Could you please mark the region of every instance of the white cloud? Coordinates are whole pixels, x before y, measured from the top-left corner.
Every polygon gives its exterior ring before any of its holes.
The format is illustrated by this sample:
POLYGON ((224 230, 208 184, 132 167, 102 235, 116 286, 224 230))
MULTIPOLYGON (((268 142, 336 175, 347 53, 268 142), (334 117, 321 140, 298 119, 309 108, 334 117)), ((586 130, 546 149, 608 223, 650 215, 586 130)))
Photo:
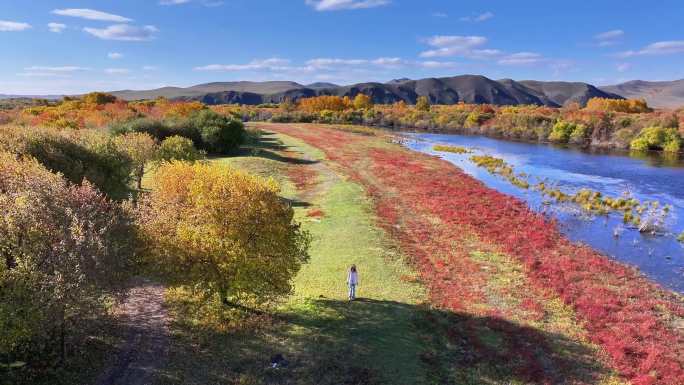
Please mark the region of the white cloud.
POLYGON ((397 57, 379 57, 381 58, 369 59, 352 59, 330 58, 317 58, 306 61, 306 68, 309 68, 319 70, 334 70, 352 67, 357 67, 370 66, 384 68, 397 68, 412 64, 408 61, 397 57))
POLYGON ((128 18, 118 15, 90 9, 56 9, 51 12, 57 15, 75 17, 90 20, 105 21, 121 23, 124 23, 132 21, 132 19, 128 18))
POLYGON ((286 59, 276 58, 269 58, 271 59, 259 60, 254 60, 246 64, 212 64, 194 68, 194 70, 199 71, 228 72, 235 71, 258 70, 269 70, 273 71, 286 70, 290 70, 295 67, 289 67, 290 61, 286 59))
MULTIPOLYGON (((168 6, 188 4, 194 1, 192 0, 159 0, 159 5, 168 6)), ((201 0, 200 2, 202 6, 209 7, 217 7, 223 5, 225 1, 219 0, 201 0)))
POLYGON ((120 75, 129 74, 130 72, 130 70, 129 69, 121 68, 108 68, 103 71, 107 74, 114 75, 120 75))
POLYGON ((32 28, 31 24, 20 22, 10 21, 6 21, 0 20, 0 32, 10 32, 23 31, 32 28))
POLYGON ((124 56, 123 54, 116 52, 111 52, 107 54, 108 58, 115 60, 123 58, 124 56))
POLYGON ((531 52, 519 52, 514 54, 506 55, 497 62, 502 65, 531 65, 538 64, 547 60, 540 54, 531 52))
POLYGON ((33 78, 37 77, 54 78, 69 78, 72 76, 71 75, 67 73, 47 72, 23 72, 21 73, 17 73, 17 76, 33 78))
POLYGON ((494 49, 488 49, 480 48, 488 42, 487 38, 480 36, 445 36, 434 36, 426 40, 427 44, 435 48, 421 53, 420 56, 426 58, 460 56, 475 59, 491 58, 501 54, 501 51, 494 49))
POLYGON ((65 24, 51 22, 47 24, 49 31, 55 33, 60 33, 64 31, 67 27, 65 24))
POLYGON ((24 68, 25 71, 30 72, 42 72, 61 73, 70 72, 85 71, 89 71, 91 68, 76 66, 33 66, 24 68))
POLYGON ((115 24, 102 29, 94 28, 84 28, 83 30, 88 33, 101 39, 107 40, 130 41, 148 41, 154 39, 155 34, 159 30, 153 26, 144 26, 140 27, 123 24, 115 24))
POLYGON ((390 4, 391 0, 305 0, 306 4, 311 6, 318 11, 327 11, 342 10, 361 9, 372 8, 390 4))
POLYGON ((612 30, 597 34, 593 37, 599 47, 605 47, 617 44, 618 42, 625 34, 623 30, 615 29, 617 30, 612 30))
POLYGON ((623 57, 623 58, 636 56, 651 55, 666 55, 673 54, 684 53, 684 41, 661 41, 649 45, 640 50, 636 51, 627 51, 617 54, 618 57, 623 57))
POLYGON ((440 18, 447 18, 448 16, 448 14, 444 12, 435 12, 431 14, 433 15, 431 16, 435 17, 440 18))
POLYGON ((189 3, 192 0, 160 0, 159 3, 161 5, 176 5, 189 3))
POLYGON ((631 69, 632 65, 629 63, 621 63, 617 64, 616 68, 618 72, 625 72, 631 69))
POLYGON ((158 67, 154 66, 146 65, 148 66, 144 66, 141 68, 145 71, 154 71, 158 70, 158 67))
POLYGON ((377 66, 389 68, 394 68, 402 66, 406 64, 407 64, 407 62, 400 58, 396 57, 380 57, 382 58, 378 58, 371 61, 372 64, 377 66))
POLYGON ((458 66, 458 64, 454 62, 450 62, 430 61, 421 61, 417 62, 418 66, 429 69, 436 69, 453 68, 458 66))
POLYGON ((352 66, 363 65, 368 64, 369 61, 365 59, 350 59, 328 58, 316 58, 316 59, 307 60, 306 64, 309 66, 320 69, 330 68, 336 66, 352 66))
POLYGON ((475 22, 477 23, 485 21, 491 19, 495 16, 494 13, 490 12, 485 12, 480 14, 472 16, 464 17, 460 18, 461 21, 468 22, 475 22))
POLYGON ((221 72, 232 72, 245 71, 270 73, 271 77, 281 74, 288 74, 292 75, 301 74, 313 75, 317 77, 332 73, 343 73, 347 75, 351 73, 376 73, 383 70, 394 70, 403 68, 443 69, 456 67, 458 63, 439 61, 411 61, 396 57, 381 57, 373 59, 337 58, 314 58, 297 65, 293 64, 288 59, 274 58, 262 60, 254 60, 244 64, 212 64, 204 66, 195 67, 194 71, 221 72))
POLYGON ((600 33, 594 36, 594 39, 599 40, 611 40, 619 38, 623 36, 624 36, 624 31, 620 30, 612 30, 610 31, 605 31, 607 32, 600 33))

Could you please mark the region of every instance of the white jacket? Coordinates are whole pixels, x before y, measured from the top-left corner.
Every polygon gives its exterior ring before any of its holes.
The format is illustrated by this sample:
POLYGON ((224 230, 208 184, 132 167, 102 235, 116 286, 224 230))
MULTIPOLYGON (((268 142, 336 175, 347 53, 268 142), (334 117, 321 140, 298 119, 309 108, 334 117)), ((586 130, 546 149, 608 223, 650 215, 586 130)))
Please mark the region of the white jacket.
POLYGON ((348 277, 347 279, 347 283, 351 285, 358 285, 358 274, 357 272, 349 271, 348 277))

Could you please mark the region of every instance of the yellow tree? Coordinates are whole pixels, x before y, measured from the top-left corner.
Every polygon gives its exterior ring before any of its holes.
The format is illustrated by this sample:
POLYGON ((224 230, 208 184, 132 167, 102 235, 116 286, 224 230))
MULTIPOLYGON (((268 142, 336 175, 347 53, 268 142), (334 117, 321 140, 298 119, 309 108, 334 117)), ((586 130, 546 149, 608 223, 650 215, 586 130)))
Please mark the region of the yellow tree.
POLYGON ((373 107, 373 103, 371 98, 367 95, 361 93, 356 95, 354 99, 353 104, 355 109, 368 109, 373 107))
POLYGON ((421 96, 417 99, 416 108, 417 110, 426 112, 430 111, 430 104, 429 99, 425 96, 421 96))
POLYGON ((279 189, 275 182, 237 171, 224 164, 174 162, 163 164, 155 174, 153 190, 140 201, 138 222, 147 244, 145 255, 172 279, 176 279, 179 284, 191 286, 209 295, 217 295, 225 305, 246 304, 260 304, 291 291, 291 279, 308 259, 309 236, 293 220, 293 209, 278 196, 279 189))
POLYGON ((141 189, 142 179, 144 175, 146 164, 155 159, 158 148, 156 141, 149 134, 133 132, 124 134, 116 137, 114 141, 118 149, 126 154, 131 158, 133 165, 133 173, 136 180, 137 188, 141 189))

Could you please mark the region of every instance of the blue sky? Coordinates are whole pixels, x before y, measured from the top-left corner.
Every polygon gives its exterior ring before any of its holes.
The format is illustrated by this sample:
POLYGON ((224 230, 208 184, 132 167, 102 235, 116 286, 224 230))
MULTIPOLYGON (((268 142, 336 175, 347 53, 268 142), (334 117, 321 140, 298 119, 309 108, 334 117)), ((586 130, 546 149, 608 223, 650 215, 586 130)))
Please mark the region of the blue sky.
POLYGON ((0 93, 19 94, 74 93, 95 90, 144 89, 169 85, 184 86, 213 81, 250 80, 292 80, 304 83, 323 81, 347 84, 364 81, 385 81, 401 77, 418 78, 478 73, 493 78, 584 81, 597 84, 610 84, 632 79, 665 80, 684 78, 684 0, 629 1, 605 0, 562 2, 537 1, 375 0, 142 0, 3 0, 0 4, 0 93))

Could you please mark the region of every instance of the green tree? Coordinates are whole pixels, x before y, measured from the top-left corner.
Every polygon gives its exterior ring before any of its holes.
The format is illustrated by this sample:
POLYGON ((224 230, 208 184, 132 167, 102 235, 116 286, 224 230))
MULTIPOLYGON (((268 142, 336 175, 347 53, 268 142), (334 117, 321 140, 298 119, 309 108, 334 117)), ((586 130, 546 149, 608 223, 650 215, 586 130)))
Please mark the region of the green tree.
POLYGON ((431 106, 429 100, 426 96, 419 96, 417 100, 416 105, 416 109, 420 111, 426 112, 430 112, 431 106))
POLYGON ((225 304, 259 304, 291 292, 291 278, 307 260, 308 236, 293 220, 294 213, 291 207, 280 198, 276 182, 240 172, 223 165, 203 163, 170 162, 163 164, 155 174, 153 190, 139 201, 139 224, 146 241, 145 255, 172 279, 218 297, 225 304))
POLYGON ((201 139, 200 148, 205 150, 210 153, 221 154, 225 154, 238 148, 244 142, 246 134, 242 122, 217 113, 210 110, 202 110, 192 115, 189 119, 189 125, 193 127, 200 133, 201 139))
POLYGON ((140 191, 142 187, 142 181, 145 171, 145 166, 157 157, 158 143, 148 134, 135 132, 133 133, 128 133, 115 137, 115 143, 119 150, 127 154, 132 161, 133 169, 133 174, 136 180, 137 187, 140 191))
POLYGON ((156 158, 158 162, 166 162, 174 160, 187 161, 193 162, 204 158, 204 154, 195 148, 192 140, 179 136, 171 136, 162 141, 157 151, 156 158))
POLYGON ((114 96, 103 92, 92 92, 83 96, 82 99, 85 103, 101 105, 115 102, 118 99, 114 96))
POLYGON ((572 123, 565 121, 559 120, 553 127, 548 139, 553 142, 560 143, 568 143, 572 134, 576 127, 576 125, 572 123))
POLYGON ((110 136, 97 131, 62 131, 49 129, 14 127, 5 127, 0 134, 0 147, 18 155, 27 155, 33 157, 51 171, 62 173, 64 177, 75 184, 81 184, 85 179, 110 197, 116 199, 125 198, 129 192, 129 186, 132 170, 132 162, 126 153, 119 150, 110 136))
POLYGON ((637 138, 632 141, 630 145, 631 149, 636 151, 659 150, 671 153, 678 153, 681 149, 683 139, 676 128, 665 128, 656 126, 644 128, 640 133, 637 138))

